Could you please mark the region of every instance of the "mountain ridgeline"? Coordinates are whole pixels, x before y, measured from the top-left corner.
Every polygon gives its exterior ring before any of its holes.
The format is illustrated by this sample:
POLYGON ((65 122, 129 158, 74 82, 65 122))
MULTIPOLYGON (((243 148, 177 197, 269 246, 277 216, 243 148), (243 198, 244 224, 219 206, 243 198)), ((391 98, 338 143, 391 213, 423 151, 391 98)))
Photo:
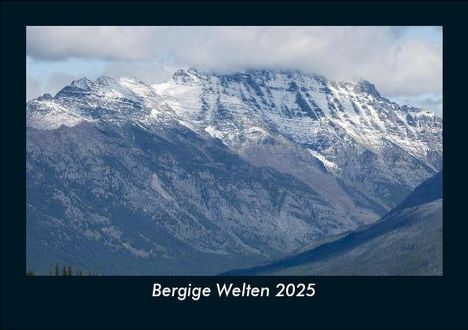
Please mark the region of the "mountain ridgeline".
POLYGON ((207 74, 190 69, 177 71, 168 83, 149 86, 136 79, 101 77, 94 81, 83 78, 66 86, 54 96, 47 95, 26 102, 27 132, 26 159, 27 189, 27 264, 36 273, 46 273, 51 263, 67 264, 79 269, 90 269, 105 275, 213 275, 232 269, 251 267, 285 257, 312 244, 369 226, 400 204, 421 183, 442 170, 442 119, 433 113, 407 106, 401 106, 385 98, 368 81, 332 81, 320 76, 280 71, 252 71, 230 74, 207 74))

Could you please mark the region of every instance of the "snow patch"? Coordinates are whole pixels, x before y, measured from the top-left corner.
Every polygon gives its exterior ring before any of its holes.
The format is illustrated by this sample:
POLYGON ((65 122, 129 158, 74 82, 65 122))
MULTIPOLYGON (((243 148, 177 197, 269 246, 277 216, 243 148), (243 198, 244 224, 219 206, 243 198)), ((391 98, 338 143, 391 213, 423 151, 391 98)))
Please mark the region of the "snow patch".
POLYGON ((312 155, 313 156, 321 162, 328 171, 333 173, 335 174, 340 171, 340 168, 333 162, 328 160, 322 155, 316 151, 309 149, 308 150, 312 155))
POLYGON ((215 138, 220 139, 222 140, 224 135, 223 134, 223 133, 215 128, 216 127, 211 126, 207 126, 205 129, 205 133, 206 132, 211 136, 215 138))

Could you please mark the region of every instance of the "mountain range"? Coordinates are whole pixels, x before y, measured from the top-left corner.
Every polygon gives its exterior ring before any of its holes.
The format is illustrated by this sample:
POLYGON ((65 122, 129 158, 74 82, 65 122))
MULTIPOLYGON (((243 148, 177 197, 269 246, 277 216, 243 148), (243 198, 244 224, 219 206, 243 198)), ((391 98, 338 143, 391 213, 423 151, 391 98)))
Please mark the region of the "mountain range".
POLYGON ((84 78, 74 81, 53 96, 47 94, 26 103, 27 244, 27 266, 42 274, 54 263, 72 264, 75 268, 114 275, 212 275, 232 269, 252 267, 285 257, 301 249, 371 225, 398 205, 421 183, 442 170, 442 118, 421 109, 397 104, 383 97, 369 81, 333 81, 321 76, 291 71, 254 70, 236 73, 205 73, 192 69, 177 70, 169 82, 150 86, 137 79, 100 77, 94 81, 84 78))

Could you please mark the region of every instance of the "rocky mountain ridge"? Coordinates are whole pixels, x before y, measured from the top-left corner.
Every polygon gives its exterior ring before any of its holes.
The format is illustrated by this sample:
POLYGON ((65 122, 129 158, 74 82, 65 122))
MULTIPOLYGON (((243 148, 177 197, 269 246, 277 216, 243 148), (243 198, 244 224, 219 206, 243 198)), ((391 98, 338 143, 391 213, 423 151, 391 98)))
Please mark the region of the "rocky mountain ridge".
MULTIPOLYGON (((442 168, 442 119, 426 111, 396 104, 383 97, 370 82, 331 81, 319 76, 291 72, 258 70, 232 74, 205 74, 193 69, 177 71, 169 82, 150 86, 136 79, 100 77, 95 82, 85 78, 74 81, 52 97, 48 95, 29 101, 26 106, 27 131, 28 239, 28 260, 40 264, 46 262, 44 250, 62 260, 53 260, 75 265, 73 255, 80 255, 76 241, 86 247, 85 255, 98 248, 103 259, 119 255, 125 262, 121 269, 114 265, 92 270, 104 273, 131 273, 139 269, 151 273, 206 274, 248 265, 290 252, 316 240, 358 228, 375 221, 402 200, 416 186, 442 168), (192 261, 212 260, 206 265, 182 266, 185 256, 192 256, 192 261), (158 260, 159 267, 148 267, 149 260, 158 260)), ((85 257, 80 257, 80 269, 90 269, 85 257)))

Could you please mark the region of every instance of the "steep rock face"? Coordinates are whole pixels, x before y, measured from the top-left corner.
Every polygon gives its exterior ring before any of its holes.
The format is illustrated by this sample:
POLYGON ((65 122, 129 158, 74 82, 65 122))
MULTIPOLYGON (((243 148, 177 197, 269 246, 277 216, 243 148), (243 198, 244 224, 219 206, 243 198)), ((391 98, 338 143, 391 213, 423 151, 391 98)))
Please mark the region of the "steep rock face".
POLYGON ((188 122, 198 130, 207 132, 241 153, 248 153, 252 147, 258 149, 258 141, 275 141, 274 132, 307 150, 324 165, 327 171, 333 173, 346 189, 358 187, 359 193, 376 203, 384 210, 394 206, 418 184, 442 168, 442 120, 434 114, 414 108, 399 105, 381 96, 372 84, 366 81, 331 81, 320 76, 289 72, 251 71, 243 73, 206 75, 192 69, 177 71, 171 82, 152 86, 163 97, 164 102, 172 107, 179 117, 188 122))
POLYGON ((93 82, 85 78, 72 82, 53 97, 48 95, 29 101, 26 106, 27 130, 27 177, 28 263, 33 268, 44 272, 53 261, 71 264, 83 269, 108 274, 211 274, 283 256, 312 242, 372 223, 397 202, 401 201, 411 189, 442 166, 441 119, 421 110, 399 106, 382 97, 369 82, 336 82, 295 72, 277 72, 255 71, 235 74, 209 75, 190 69, 177 71, 170 82, 152 86, 131 78, 112 79, 104 76, 93 82))

